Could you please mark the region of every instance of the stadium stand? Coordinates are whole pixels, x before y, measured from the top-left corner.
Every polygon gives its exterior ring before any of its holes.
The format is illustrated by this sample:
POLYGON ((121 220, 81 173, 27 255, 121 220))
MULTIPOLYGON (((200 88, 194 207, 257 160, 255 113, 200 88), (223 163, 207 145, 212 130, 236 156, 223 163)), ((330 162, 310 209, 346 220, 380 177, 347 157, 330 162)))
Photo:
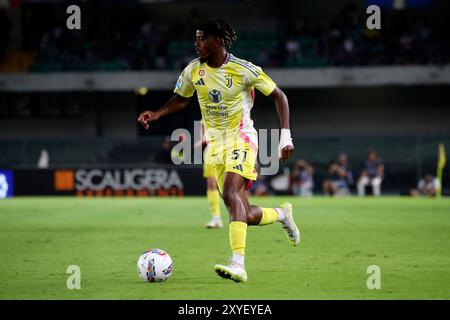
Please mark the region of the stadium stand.
MULTIPOLYGON (((346 5, 339 14, 328 18, 310 17, 276 21, 277 29, 263 28, 256 30, 241 28, 238 33, 238 39, 231 51, 236 55, 262 66, 271 67, 302 68, 332 66, 403 65, 449 64, 450 59, 450 43, 449 34, 444 31, 450 28, 448 20, 430 22, 430 17, 426 11, 389 12, 383 13, 383 32, 365 29, 365 13, 353 5, 346 5)), ((34 33, 26 52, 17 52, 2 59, 8 59, 8 63, 0 63, 1 71, 21 71, 25 69, 31 72, 150 70, 159 69, 180 69, 193 58, 193 31, 195 27, 192 21, 185 19, 163 25, 152 20, 132 21, 124 29, 110 25, 111 32, 106 35, 90 28, 75 33, 58 25, 34 33), (16 61, 14 57, 24 54, 28 57, 16 61), (4 65, 10 66, 10 70, 5 70, 4 65)))

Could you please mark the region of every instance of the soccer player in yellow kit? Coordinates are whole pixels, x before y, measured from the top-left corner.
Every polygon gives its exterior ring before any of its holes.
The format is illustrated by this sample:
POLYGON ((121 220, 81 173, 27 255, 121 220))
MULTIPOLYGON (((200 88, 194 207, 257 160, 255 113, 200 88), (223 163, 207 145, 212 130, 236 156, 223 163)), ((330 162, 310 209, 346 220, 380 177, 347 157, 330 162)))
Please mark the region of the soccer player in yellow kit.
POLYGON ((232 55, 226 51, 236 38, 234 30, 221 19, 205 21, 196 32, 195 48, 199 57, 190 62, 180 75, 174 90, 175 95, 164 105, 156 111, 143 111, 137 120, 148 130, 149 123, 186 107, 196 91, 207 134, 209 153, 207 157, 214 167, 217 184, 229 214, 229 238, 232 254, 229 265, 215 264, 215 271, 219 276, 238 282, 247 282, 247 276, 244 261, 245 253, 247 226, 252 225, 264 226, 276 222, 281 223, 291 245, 297 246, 300 241, 300 232, 294 221, 292 205, 286 202, 275 208, 263 208, 249 204, 246 192, 256 178, 255 166, 258 146, 257 134, 250 116, 253 101, 251 93, 253 87, 274 100, 280 121, 281 129, 279 154, 282 161, 286 161, 292 154, 294 149, 290 133, 288 100, 285 95, 263 71, 260 67, 232 55))

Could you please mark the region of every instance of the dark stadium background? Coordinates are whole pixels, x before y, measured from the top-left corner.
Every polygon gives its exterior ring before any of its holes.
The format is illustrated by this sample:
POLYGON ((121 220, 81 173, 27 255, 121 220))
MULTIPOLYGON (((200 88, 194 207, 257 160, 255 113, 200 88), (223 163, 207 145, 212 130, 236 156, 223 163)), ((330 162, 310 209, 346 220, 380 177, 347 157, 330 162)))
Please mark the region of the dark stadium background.
MULTIPOLYGON (((426 172, 436 173, 438 144, 443 143, 450 151, 450 75, 449 2, 442 0, 404 1, 404 8, 395 9, 392 1, 171 1, 0 1, 0 169, 16 171, 14 188, 17 194, 55 194, 54 170, 160 168, 168 169, 173 167, 155 163, 155 157, 164 138, 177 128, 193 129, 193 121, 201 119, 198 105, 193 103, 181 113, 161 120, 145 132, 137 123, 137 116, 143 109, 156 109, 170 97, 178 74, 194 55, 193 42, 195 23, 204 18, 219 16, 230 22, 238 33, 238 40, 230 52, 261 65, 279 84, 289 98, 295 148, 294 158, 285 166, 292 168, 296 160, 303 158, 315 167, 315 194, 321 194, 321 182, 326 177, 328 165, 341 152, 347 153, 355 176, 359 176, 369 149, 375 148, 386 166, 382 194, 406 194, 426 172), (382 7, 382 30, 367 31, 365 7, 376 3, 382 7), (82 28, 78 32, 65 28, 68 4, 78 4, 81 9, 82 28), (50 157, 48 170, 36 170, 41 149, 48 150, 50 157), (289 41, 299 44, 299 51, 292 53, 285 48, 289 41)), ((256 128, 278 128, 278 119, 273 102, 258 93, 252 114, 256 128)), ((197 186, 192 194, 202 194, 201 166, 189 167, 187 183, 197 186)), ((443 183, 444 195, 449 193, 449 171, 446 166, 443 183)), ((71 193, 70 187, 63 194, 71 193)))

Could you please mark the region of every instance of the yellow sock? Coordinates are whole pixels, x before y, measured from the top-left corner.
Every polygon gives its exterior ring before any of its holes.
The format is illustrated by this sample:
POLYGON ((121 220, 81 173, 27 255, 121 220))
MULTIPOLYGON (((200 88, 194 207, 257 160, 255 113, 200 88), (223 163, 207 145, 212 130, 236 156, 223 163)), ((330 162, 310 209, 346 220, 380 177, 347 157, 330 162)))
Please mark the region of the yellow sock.
POLYGON ((229 233, 230 245, 233 252, 233 253, 237 253, 243 256, 245 255, 246 238, 247 224, 243 222, 239 221, 234 221, 229 224, 229 233))
POLYGON ((220 217, 220 195, 218 190, 207 190, 207 198, 209 202, 210 206, 211 213, 213 217, 220 217))
POLYGON ((261 208, 262 210, 262 216, 261 220, 259 224, 261 226, 271 224, 277 221, 279 215, 276 209, 272 208, 261 208))

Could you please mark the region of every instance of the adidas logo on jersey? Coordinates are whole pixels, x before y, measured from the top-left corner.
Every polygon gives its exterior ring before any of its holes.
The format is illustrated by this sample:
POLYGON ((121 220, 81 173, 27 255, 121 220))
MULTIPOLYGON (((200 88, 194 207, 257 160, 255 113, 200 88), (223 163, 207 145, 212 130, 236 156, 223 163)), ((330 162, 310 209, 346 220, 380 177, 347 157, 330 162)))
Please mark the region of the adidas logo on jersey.
POLYGON ((205 85, 205 83, 203 79, 204 78, 200 78, 200 80, 199 80, 194 84, 197 85, 205 85))
POLYGON ((238 165, 232 168, 235 169, 242 172, 243 170, 241 163, 240 165, 238 165))

